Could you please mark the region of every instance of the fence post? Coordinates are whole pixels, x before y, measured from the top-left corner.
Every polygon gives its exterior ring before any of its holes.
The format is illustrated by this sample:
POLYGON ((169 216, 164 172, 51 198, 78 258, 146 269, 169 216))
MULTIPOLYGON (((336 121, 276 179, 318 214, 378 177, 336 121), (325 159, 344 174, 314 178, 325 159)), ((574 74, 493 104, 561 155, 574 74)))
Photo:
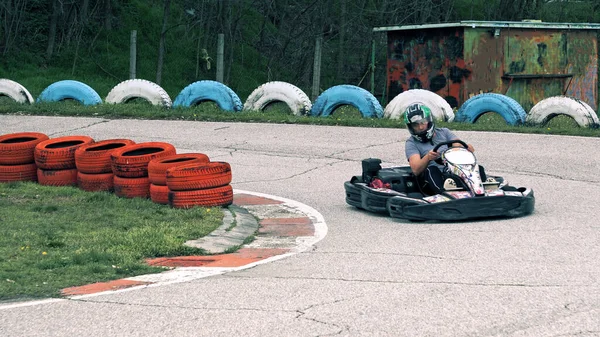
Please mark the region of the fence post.
POLYGON ((318 97, 319 93, 320 84, 321 66, 321 50, 323 38, 320 36, 316 38, 315 49, 314 59, 313 72, 313 78, 311 98, 313 101, 318 97))
POLYGON ((218 34, 218 38, 217 59, 216 80, 218 82, 219 82, 223 83, 224 67, 223 62, 224 64, 224 34, 218 34))
POLYGON ((136 29, 131 31, 130 42, 130 65, 129 78, 131 79, 135 79, 136 77, 136 55, 137 45, 136 47, 137 41, 137 33, 136 29))
POLYGON ((375 39, 372 39, 371 62, 370 68, 371 72, 371 94, 376 94, 374 93, 375 89, 375 61, 376 57, 375 44, 375 39))

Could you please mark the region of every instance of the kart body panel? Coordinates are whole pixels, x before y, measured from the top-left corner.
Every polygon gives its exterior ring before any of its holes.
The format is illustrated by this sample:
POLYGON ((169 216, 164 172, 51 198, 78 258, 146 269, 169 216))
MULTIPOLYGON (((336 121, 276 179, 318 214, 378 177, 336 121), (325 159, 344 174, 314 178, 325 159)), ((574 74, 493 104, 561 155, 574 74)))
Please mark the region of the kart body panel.
POLYGON ((418 181, 408 165, 400 167, 382 168, 377 171, 373 177, 379 179, 385 183, 388 188, 375 188, 366 183, 370 178, 365 176, 364 171, 362 176, 355 176, 344 184, 346 195, 346 201, 349 205, 375 213, 386 213, 395 218, 402 218, 414 221, 436 220, 441 221, 450 221, 499 217, 517 217, 526 215, 533 212, 535 201, 533 190, 524 187, 516 188, 505 184, 503 178, 498 176, 489 176, 496 183, 481 183, 486 191, 475 193, 464 185, 437 195, 427 195, 420 190, 418 181))
MULTIPOLYGON (((494 217, 517 217, 526 215, 532 213, 534 208, 535 203, 534 192, 530 189, 521 189, 514 191, 505 191, 501 189, 492 191, 497 195, 491 195, 441 200, 426 204, 415 204, 401 197, 395 197, 389 198, 386 202, 387 210, 392 217, 418 221, 431 220, 448 221, 489 218, 494 217)), ((449 197, 445 194, 436 195, 437 201, 449 197)))

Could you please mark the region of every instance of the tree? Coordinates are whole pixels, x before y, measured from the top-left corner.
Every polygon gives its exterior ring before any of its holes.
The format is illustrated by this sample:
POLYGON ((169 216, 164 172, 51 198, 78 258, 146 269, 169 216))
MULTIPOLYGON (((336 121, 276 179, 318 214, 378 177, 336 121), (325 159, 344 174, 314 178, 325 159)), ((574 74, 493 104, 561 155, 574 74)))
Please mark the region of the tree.
POLYGON ((83 0, 81 1, 80 10, 80 21, 84 24, 86 24, 88 20, 89 2, 89 0, 83 0))
POLYGON ((346 75, 344 64, 346 60, 345 55, 346 57, 346 32, 348 28, 346 19, 348 15, 347 11, 346 0, 340 0, 340 24, 339 31, 340 31, 338 43, 339 43, 338 49, 338 53, 337 68, 336 77, 342 82, 347 82, 346 75))
POLYGON ((156 83, 160 85, 161 84, 164 59, 165 49, 165 37, 167 30, 167 26, 168 18, 170 11, 170 6, 171 0, 164 0, 163 22, 159 42, 158 59, 157 64, 156 83))
POLYGON ((112 17, 113 15, 112 10, 112 6, 111 1, 113 0, 105 0, 104 11, 104 29, 108 31, 112 30, 112 17))
POLYGON ((46 61, 50 60, 54 52, 54 48, 55 44, 58 21, 58 18, 62 9, 61 5, 59 0, 52 0, 52 13, 50 19, 49 27, 48 32, 48 41, 46 51, 46 61))
POLYGON ((11 47, 19 38, 23 23, 23 16, 27 13, 25 13, 27 2, 26 0, 5 0, 0 2, 0 49, 3 55, 7 54, 11 47))

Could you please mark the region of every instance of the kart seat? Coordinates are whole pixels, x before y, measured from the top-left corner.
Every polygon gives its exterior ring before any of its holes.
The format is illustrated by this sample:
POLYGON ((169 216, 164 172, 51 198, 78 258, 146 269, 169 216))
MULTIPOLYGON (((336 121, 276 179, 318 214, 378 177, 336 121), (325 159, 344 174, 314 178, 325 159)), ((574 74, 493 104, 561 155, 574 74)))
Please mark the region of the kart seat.
POLYGON ((444 189, 447 190, 453 191, 464 190, 469 190, 468 186, 466 185, 458 175, 451 173, 446 172, 444 175, 446 178, 444 185, 444 189))
MULTIPOLYGON (((453 176, 446 179, 444 183, 444 189, 447 191, 452 191, 467 190, 467 189, 463 182, 457 176, 453 176), (460 181, 460 184, 457 184, 457 181, 460 181)), ((483 183, 485 189, 490 190, 498 188, 501 182, 492 177, 488 177, 483 183)))
POLYGON ((463 188, 458 187, 454 179, 450 178, 447 178, 444 183, 444 190, 449 191, 453 191, 460 190, 463 188))

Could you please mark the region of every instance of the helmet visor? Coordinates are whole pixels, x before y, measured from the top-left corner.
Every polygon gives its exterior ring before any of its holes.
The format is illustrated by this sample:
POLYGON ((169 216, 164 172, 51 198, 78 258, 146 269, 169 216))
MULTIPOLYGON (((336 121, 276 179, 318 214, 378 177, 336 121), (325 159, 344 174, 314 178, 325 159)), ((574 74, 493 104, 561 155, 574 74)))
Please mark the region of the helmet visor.
MULTIPOLYGON (((430 123, 427 119, 421 118, 418 121, 409 123, 408 127, 409 127, 413 134, 418 134, 425 131, 430 127, 430 123)), ((418 117, 420 116, 416 116, 414 117, 418 117)))

